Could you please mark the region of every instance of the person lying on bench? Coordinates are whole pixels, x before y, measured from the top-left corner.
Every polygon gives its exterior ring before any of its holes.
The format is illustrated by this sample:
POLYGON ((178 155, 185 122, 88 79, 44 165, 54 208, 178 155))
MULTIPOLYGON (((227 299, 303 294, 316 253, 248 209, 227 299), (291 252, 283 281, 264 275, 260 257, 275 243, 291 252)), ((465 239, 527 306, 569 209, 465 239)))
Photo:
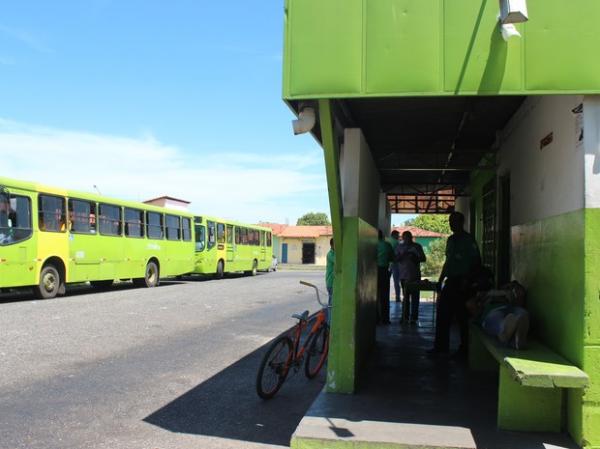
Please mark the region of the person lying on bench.
POLYGON ((525 349, 529 327, 529 312, 525 309, 526 289, 516 281, 512 281, 499 290, 491 290, 479 293, 467 303, 468 310, 475 316, 474 322, 480 325, 487 334, 496 338, 502 343, 516 349, 525 349))

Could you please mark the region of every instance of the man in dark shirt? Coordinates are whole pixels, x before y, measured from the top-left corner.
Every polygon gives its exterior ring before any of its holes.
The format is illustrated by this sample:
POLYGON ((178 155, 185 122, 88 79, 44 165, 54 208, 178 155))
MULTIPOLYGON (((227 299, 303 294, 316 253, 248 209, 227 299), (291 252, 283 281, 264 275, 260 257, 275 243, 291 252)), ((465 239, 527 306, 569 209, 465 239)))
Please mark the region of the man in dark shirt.
POLYGON ((439 287, 443 285, 437 305, 437 311, 436 330, 434 347, 428 352, 433 353, 447 353, 449 349, 449 338, 452 319, 455 315, 460 325, 461 343, 457 355, 462 356, 466 355, 468 340, 468 317, 465 304, 469 294, 469 280, 481 265, 481 259, 478 247, 474 238, 464 230, 464 215, 458 212, 453 212, 449 217, 450 227, 453 233, 448 239, 446 247, 446 259, 438 283, 439 287))

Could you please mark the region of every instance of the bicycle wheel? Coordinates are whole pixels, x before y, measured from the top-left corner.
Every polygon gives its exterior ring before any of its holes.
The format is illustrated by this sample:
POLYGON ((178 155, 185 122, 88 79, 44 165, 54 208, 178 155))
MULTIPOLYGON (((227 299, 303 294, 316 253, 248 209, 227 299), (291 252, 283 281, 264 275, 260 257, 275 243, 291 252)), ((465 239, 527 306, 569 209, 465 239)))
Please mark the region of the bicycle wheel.
POLYGON ((277 393, 283 384, 289 371, 290 364, 293 354, 293 344, 291 339, 286 336, 281 336, 273 342, 263 359, 259 368, 256 381, 256 390, 258 395, 264 399, 270 399, 277 393))
POLYGON ((312 379, 319 373, 327 358, 328 352, 328 344, 329 330, 327 325, 325 323, 312 338, 309 344, 305 364, 305 374, 307 378, 312 379))

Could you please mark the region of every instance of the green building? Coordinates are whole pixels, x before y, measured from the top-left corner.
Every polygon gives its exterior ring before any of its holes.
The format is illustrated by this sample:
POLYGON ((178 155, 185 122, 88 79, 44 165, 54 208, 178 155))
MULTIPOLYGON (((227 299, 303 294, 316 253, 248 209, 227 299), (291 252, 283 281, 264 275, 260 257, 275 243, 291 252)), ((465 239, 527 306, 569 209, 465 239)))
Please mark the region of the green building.
MULTIPOLYGON (((523 402, 525 408, 550 403, 556 408, 547 419, 533 408, 519 418, 523 428, 567 431, 576 443, 587 448, 600 448, 600 109, 600 2, 596 0, 518 0, 285 0, 284 100, 301 118, 298 131, 310 130, 323 147, 336 249, 336 284, 327 386, 328 392, 354 393, 375 340, 375 303, 377 276, 373 261, 378 228, 389 230, 391 213, 445 213, 452 208, 465 214, 469 230, 477 237, 485 264, 493 268, 499 283, 516 277, 528 288, 530 309, 536 337, 553 352, 588 376, 584 384, 537 388, 520 386, 501 371, 501 387, 507 390, 511 402, 523 402), (501 15, 501 7, 515 8, 515 15, 501 15), (508 37, 515 29, 521 36, 508 37)), ((512 428, 500 415, 500 427, 512 428)))

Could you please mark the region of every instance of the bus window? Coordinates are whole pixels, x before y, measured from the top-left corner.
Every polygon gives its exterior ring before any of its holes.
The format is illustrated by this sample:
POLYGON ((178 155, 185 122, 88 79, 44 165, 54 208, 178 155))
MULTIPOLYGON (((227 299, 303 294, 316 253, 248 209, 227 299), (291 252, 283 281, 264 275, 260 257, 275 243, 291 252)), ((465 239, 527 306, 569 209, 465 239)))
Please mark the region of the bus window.
POLYGON ((180 217, 171 215, 166 215, 166 236, 167 240, 175 241, 176 240, 180 240, 180 217))
POLYGON ((265 233, 264 231, 260 231, 260 246, 265 246, 265 233))
POLYGON ((72 233, 91 234, 96 234, 96 222, 95 218, 96 212, 96 204, 91 202, 80 200, 70 199, 68 203, 70 223, 71 221, 70 230, 72 233))
POLYGON ((217 242, 220 243, 225 243, 225 225, 221 223, 217 223, 217 242))
POLYGON ((125 236, 135 238, 140 238, 144 237, 144 212, 136 209, 124 208, 125 228, 125 236))
POLYGON ((0 193, 0 246, 4 246, 16 243, 28 239, 32 234, 31 211, 31 200, 27 197, 15 195, 9 195, 7 191, 6 193, 0 193))
POLYGON ((247 245, 248 243, 248 229, 246 228, 242 228, 241 231, 241 244, 243 245, 247 245))
POLYGON ((163 231, 163 218, 162 214, 154 212, 147 212, 147 234, 148 238, 153 239, 163 239, 164 234, 163 231))
POLYGON ((272 246, 272 236, 271 232, 267 232, 266 234, 267 240, 267 246, 270 247, 272 246))
POLYGON ((110 236, 120 236, 122 233, 121 208, 117 206, 105 204, 99 204, 99 230, 100 234, 110 236))
POLYGON ((41 231, 50 232, 64 232, 66 229, 66 225, 65 202, 64 198, 42 194, 39 197, 39 227, 41 231))
POLYGON ((205 238, 206 240, 205 227, 202 225, 196 225, 195 228, 195 233, 196 239, 195 250, 198 252, 203 251, 205 247, 205 238))
POLYGON ((191 241, 192 236, 191 235, 191 219, 189 218, 182 217, 182 237, 183 241, 191 241))
POLYGON ((233 226, 231 225, 227 225, 227 233, 226 231, 227 243, 230 245, 234 244, 233 243, 233 226))
POLYGON ((240 244, 241 243, 240 230, 240 229, 237 225, 235 228, 235 242, 236 244, 240 244))
POLYGON ((208 233, 208 241, 207 246, 209 250, 215 246, 216 239, 215 232, 215 222, 209 221, 207 221, 208 233))

